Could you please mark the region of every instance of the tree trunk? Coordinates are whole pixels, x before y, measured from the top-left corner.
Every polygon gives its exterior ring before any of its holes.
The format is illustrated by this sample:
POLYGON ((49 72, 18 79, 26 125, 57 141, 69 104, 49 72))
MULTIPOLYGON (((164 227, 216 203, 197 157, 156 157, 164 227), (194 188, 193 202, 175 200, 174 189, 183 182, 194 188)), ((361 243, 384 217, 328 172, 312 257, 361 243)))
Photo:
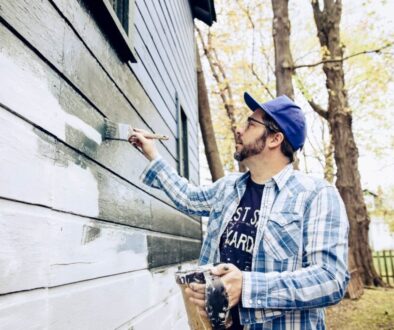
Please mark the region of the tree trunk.
POLYGON ((333 183, 334 183, 334 176, 335 178, 334 169, 334 149, 335 151, 334 144, 333 135, 330 131, 329 142, 326 144, 324 144, 324 157, 325 161, 324 170, 324 177, 328 182, 333 183))
MULTIPOLYGON (((217 83, 219 89, 219 93, 221 98, 228 117, 230 121, 230 128, 233 134, 234 140, 235 142, 236 138, 236 129, 237 127, 234 112, 234 104, 232 94, 232 89, 229 83, 223 66, 217 55, 215 48, 212 47, 212 40, 210 32, 208 32, 208 41, 206 45, 205 43, 201 31, 196 27, 197 32, 200 38, 201 44, 211 69, 213 76, 217 83)), ((240 162, 238 162, 239 172, 246 172, 246 167, 240 162)))
POLYGON ((275 53, 275 65, 276 89, 277 97, 284 94, 294 100, 294 91, 292 81, 292 76, 294 72, 293 68, 293 61, 290 46, 290 41, 291 27, 288 12, 288 0, 272 0, 273 18, 273 28, 272 32, 273 36, 275 53))
MULTIPOLYGON (((335 147, 335 159, 337 170, 337 176, 336 185, 345 203, 350 224, 349 245, 353 255, 349 259, 354 259, 355 266, 358 271, 353 271, 351 281, 358 281, 360 275, 364 285, 385 285, 375 270, 372 261, 372 255, 368 242, 369 218, 363 196, 358 165, 358 150, 354 138, 352 128, 352 114, 349 108, 347 92, 345 86, 343 61, 330 62, 324 61, 323 70, 326 76, 326 84, 328 92, 328 105, 327 116, 335 147)), ((341 1, 325 0, 323 10, 321 10, 318 1, 312 1, 315 22, 317 27, 319 40, 324 53, 323 60, 344 58, 340 38, 340 23, 342 7, 341 1)))
POLYGON ((199 120, 205 152, 210 171, 212 177, 212 181, 215 181, 224 176, 224 172, 222 164, 220 158, 219 152, 216 141, 212 123, 208 94, 206 86, 205 79, 201 64, 201 61, 198 50, 196 51, 197 57, 197 71, 198 93, 198 108, 199 120))
MULTIPOLYGON (((276 88, 276 95, 279 96, 284 94, 293 100, 294 100, 294 91, 292 79, 294 72, 292 54, 291 56, 290 42, 291 26, 288 13, 288 0, 272 0, 273 18, 273 26, 272 30, 275 53, 275 66, 276 88)), ((299 158, 295 153, 294 158, 293 167, 299 170, 299 158)))

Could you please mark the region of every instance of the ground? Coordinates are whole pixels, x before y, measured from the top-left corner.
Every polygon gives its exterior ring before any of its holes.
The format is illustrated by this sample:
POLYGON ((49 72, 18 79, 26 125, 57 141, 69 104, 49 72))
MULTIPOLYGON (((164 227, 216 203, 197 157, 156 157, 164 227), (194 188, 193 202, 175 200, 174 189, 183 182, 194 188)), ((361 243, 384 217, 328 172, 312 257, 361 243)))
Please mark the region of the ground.
POLYGON ((394 330, 394 288, 387 289, 383 288, 366 288, 362 297, 358 300, 343 299, 339 304, 326 309, 327 329, 334 330, 366 330, 382 329, 387 330, 389 329, 394 330))

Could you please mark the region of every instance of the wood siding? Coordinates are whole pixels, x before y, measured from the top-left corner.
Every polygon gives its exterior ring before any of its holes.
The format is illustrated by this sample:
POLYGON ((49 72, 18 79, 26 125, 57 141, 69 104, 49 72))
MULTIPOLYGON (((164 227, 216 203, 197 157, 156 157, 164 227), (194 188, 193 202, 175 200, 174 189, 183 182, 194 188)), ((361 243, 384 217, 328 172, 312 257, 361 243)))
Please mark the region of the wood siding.
POLYGON ((142 184, 139 177, 148 162, 141 153, 127 143, 103 140, 104 118, 168 135, 171 140, 157 143, 160 153, 174 168, 178 167, 176 94, 188 119, 188 141, 190 182, 199 184, 197 130, 198 126, 195 54, 192 14, 187 0, 168 1, 130 0, 131 21, 130 36, 134 44, 137 63, 125 63, 120 60, 102 26, 92 16, 82 0, 0 0, 0 288, 0 329, 46 328, 58 329, 185 329, 187 322, 180 293, 175 283, 173 274, 179 264, 196 262, 201 244, 201 220, 181 214, 165 194, 142 184))

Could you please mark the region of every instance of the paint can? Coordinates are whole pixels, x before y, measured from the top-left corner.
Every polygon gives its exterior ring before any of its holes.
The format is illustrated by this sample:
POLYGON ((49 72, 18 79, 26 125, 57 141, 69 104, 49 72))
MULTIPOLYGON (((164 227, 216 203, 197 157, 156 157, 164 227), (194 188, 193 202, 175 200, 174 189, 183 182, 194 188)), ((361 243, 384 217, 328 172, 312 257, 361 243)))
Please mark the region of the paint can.
POLYGON ((210 270, 214 265, 205 265, 191 270, 183 271, 179 271, 175 273, 176 282, 177 282, 181 289, 185 306, 187 313, 189 325, 191 330, 220 330, 229 328, 232 323, 231 316, 229 311, 227 294, 219 276, 211 274, 210 270), (208 318, 199 314, 197 306, 191 302, 189 300, 185 293, 185 290, 190 283, 194 283, 205 284, 205 309, 208 315, 208 318))

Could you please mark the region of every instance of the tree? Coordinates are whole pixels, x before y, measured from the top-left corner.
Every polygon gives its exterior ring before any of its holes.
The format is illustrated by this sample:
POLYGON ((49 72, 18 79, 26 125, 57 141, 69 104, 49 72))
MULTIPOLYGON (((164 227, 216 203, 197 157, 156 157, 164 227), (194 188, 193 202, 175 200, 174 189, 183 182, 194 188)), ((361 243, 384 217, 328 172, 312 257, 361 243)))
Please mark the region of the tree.
MULTIPOLYGON (((321 47, 320 40, 313 37, 309 31, 316 24, 312 16, 306 20, 306 7, 298 3, 290 6, 291 19, 296 28, 292 33, 291 46, 295 65, 291 69, 298 74, 292 76, 296 82, 302 80, 305 86, 304 90, 297 84, 294 92, 298 98, 301 91, 316 114, 306 113, 313 118, 320 117, 325 124, 321 125, 316 119, 317 127, 326 127, 331 133, 334 123, 325 117, 330 110, 331 90, 321 87, 327 79, 325 72, 318 69, 326 63, 341 63, 346 80, 351 92, 348 97, 352 109, 350 122, 357 120, 357 127, 351 127, 352 135, 356 134, 357 142, 361 144, 364 153, 377 132, 360 129, 364 123, 374 121, 374 127, 386 134, 387 138, 379 142, 379 149, 387 153, 390 149, 391 126, 387 127, 394 116, 384 116, 394 108, 388 87, 392 85, 393 78, 391 74, 394 62, 391 49, 387 49, 393 37, 391 33, 376 33, 382 30, 382 20, 375 20, 363 6, 354 0, 348 6, 353 15, 355 4, 362 12, 363 20, 356 20, 348 15, 344 20, 348 25, 342 33, 346 42, 347 55, 334 58, 326 53, 328 47, 321 47), (366 25, 369 32, 374 25, 374 33, 363 34, 366 25), (300 59, 310 62, 305 65, 297 65, 300 59), (323 59, 320 58, 319 49, 323 54, 323 59)), ((244 108, 243 101, 239 96, 246 90, 260 97, 263 102, 265 98, 273 98, 269 91, 274 89, 275 80, 272 56, 274 46, 270 35, 272 20, 269 8, 269 1, 238 0, 235 4, 218 0, 215 4, 221 9, 219 23, 212 29, 214 46, 223 63, 232 88, 236 108, 244 108), (239 10, 240 5, 249 11, 239 10)), ((335 150, 335 164, 332 164, 332 142, 335 146, 339 138, 325 132, 320 140, 313 141, 316 154, 320 159, 321 168, 326 170, 324 174, 326 178, 335 182, 338 169, 338 154, 335 150)), ((214 104, 215 130, 222 126, 225 119, 219 111, 216 103, 214 104)), ((356 261, 352 250, 349 257, 351 268, 361 269, 356 261)), ((229 139, 223 137, 222 130, 219 135, 219 147, 221 151, 229 139)), ((215 100, 219 94, 212 92, 213 83, 207 77, 211 90, 210 97, 215 100)), ((365 230, 362 242, 368 248, 366 237, 369 230, 365 230)), ((358 273, 353 273, 351 283, 352 287, 358 273)), ((305 150, 312 149, 309 140, 305 150)), ((343 198, 347 205, 353 200, 343 198)), ((335 120, 344 121, 347 115, 335 120)), ((308 166, 313 172, 313 166, 311 161, 308 166)), ((222 158, 229 162, 228 154, 222 158)), ((351 185, 353 177, 348 180, 351 185)), ((314 158, 308 157, 308 162, 314 158)), ((375 153, 374 149, 367 149, 375 153)), ((357 161, 353 165, 357 167, 357 161)))
POLYGON ((294 100, 294 90, 292 81, 292 77, 294 72, 293 67, 293 61, 290 48, 290 42, 291 26, 288 11, 288 0, 272 0, 272 7, 274 16, 273 18, 272 33, 274 42, 275 60, 275 65, 276 87, 277 96, 285 94, 290 98, 294 100))
MULTIPOLYGON (((236 140, 236 130, 237 128, 235 116, 233 95, 231 86, 228 79, 223 65, 219 58, 216 50, 212 44, 212 38, 211 34, 210 29, 208 29, 207 40, 207 44, 204 40, 201 30, 197 26, 196 29, 203 49, 206 56, 213 75, 216 81, 218 86, 219 92, 221 98, 228 117, 230 121, 230 125, 231 131, 233 135, 234 141, 236 140)), ((238 167, 240 172, 246 172, 246 167, 240 162, 238 162, 238 167)))
POLYGON ((344 201, 350 224, 349 242, 350 250, 350 263, 354 262, 357 269, 353 274, 353 281, 357 281, 357 272, 365 285, 384 285, 382 280, 373 267, 372 254, 368 242, 369 218, 363 196, 358 165, 358 149, 355 142, 352 127, 352 112, 349 105, 345 82, 343 66, 343 48, 340 37, 340 24, 342 8, 341 0, 325 0, 323 9, 317 0, 312 0, 312 6, 320 44, 324 51, 322 60, 323 70, 325 74, 328 93, 328 106, 326 110, 315 103, 312 107, 317 113, 328 121, 334 144, 334 154, 337 171, 336 185, 344 201))
POLYGON ((209 99, 205 81, 204 73, 202 69, 201 61, 200 56, 198 51, 198 47, 196 47, 197 61, 197 73, 198 95, 198 107, 199 121, 207 160, 210 171, 212 177, 212 181, 215 181, 220 178, 224 176, 224 172, 222 164, 220 158, 220 156, 215 137, 211 116, 211 111, 209 103, 209 99))

